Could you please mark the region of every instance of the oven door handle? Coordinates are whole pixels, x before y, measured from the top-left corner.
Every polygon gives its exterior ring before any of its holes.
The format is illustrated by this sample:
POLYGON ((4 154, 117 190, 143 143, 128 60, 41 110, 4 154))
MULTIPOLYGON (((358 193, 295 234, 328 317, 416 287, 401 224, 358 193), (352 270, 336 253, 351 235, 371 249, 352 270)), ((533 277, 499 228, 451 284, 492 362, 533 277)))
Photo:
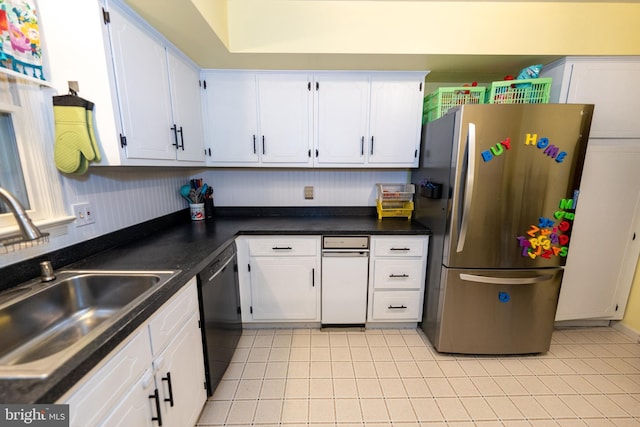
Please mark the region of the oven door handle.
POLYGON ((329 252, 323 251, 322 254, 323 257, 368 257, 369 253, 368 251, 343 251, 329 252))

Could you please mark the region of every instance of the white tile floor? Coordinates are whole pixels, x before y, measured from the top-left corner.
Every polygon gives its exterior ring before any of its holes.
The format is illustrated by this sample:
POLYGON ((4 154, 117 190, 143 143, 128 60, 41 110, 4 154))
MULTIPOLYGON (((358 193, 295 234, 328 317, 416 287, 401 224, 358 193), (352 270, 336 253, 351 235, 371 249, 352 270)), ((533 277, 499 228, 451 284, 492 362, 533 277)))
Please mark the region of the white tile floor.
POLYGON ((269 329, 245 330, 230 366, 215 393, 207 402, 197 426, 324 426, 365 427, 398 426, 640 426, 640 344, 612 328, 555 330, 550 351, 544 355, 507 357, 446 355, 437 353, 420 330, 408 329, 403 330, 329 331, 314 329, 269 329))

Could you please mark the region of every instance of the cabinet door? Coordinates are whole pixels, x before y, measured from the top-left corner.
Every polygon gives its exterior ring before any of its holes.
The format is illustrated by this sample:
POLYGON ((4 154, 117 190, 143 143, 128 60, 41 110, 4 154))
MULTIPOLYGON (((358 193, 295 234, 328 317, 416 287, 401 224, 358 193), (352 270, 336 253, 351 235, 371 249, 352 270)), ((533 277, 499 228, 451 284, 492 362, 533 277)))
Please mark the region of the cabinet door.
POLYGON ((367 74, 321 74, 316 76, 316 117, 315 144, 317 151, 315 166, 327 166, 364 165, 368 148, 369 98, 370 82, 367 74))
POLYGON ((194 313, 165 350, 153 363, 156 381, 156 386, 159 390, 160 396, 163 425, 172 426, 190 426, 195 425, 206 399, 203 351, 200 330, 198 326, 198 317, 194 313))
POLYGON ((109 26, 112 48, 112 52, 121 117, 122 132, 126 139, 126 157, 134 159, 156 159, 175 160, 176 152, 172 129, 172 116, 167 63, 167 57, 164 45, 159 42, 114 6, 110 11, 111 22, 109 26))
POLYGON ((637 117, 640 106, 640 97, 638 93, 637 86, 640 79, 640 62, 576 62, 572 66, 570 83, 566 103, 590 103, 595 104, 594 114, 590 134, 590 138, 640 138, 640 122, 637 117))
POLYGON ((312 102, 311 81, 311 76, 302 73, 274 74, 267 73, 257 75, 258 95, 259 127, 260 131, 259 140, 259 148, 262 163, 306 166, 312 164, 311 147, 312 102))
POLYGON ((255 74, 238 72, 210 72, 205 74, 206 87, 205 94, 206 107, 207 145, 211 150, 211 157, 208 161, 214 165, 225 165, 229 166, 258 163, 259 158, 258 154, 257 105, 255 74))
POLYGON ((178 144, 177 153, 177 159, 181 161, 191 161, 204 162, 204 137, 201 98, 201 90, 199 82, 199 71, 193 67, 173 52, 167 51, 173 112, 173 124, 177 127, 174 136, 178 144))
POLYGON ((196 283, 196 277, 194 277, 183 288, 160 308, 148 321, 151 344, 152 354, 156 356, 161 353, 185 322, 194 314, 199 312, 196 283))
POLYGON ((384 76, 373 76, 371 86, 371 110, 368 163, 382 166, 403 165, 411 167, 418 167, 418 156, 421 132, 421 123, 423 100, 423 81, 418 77, 407 79, 382 75, 384 76))
POLYGON ((130 426, 145 427, 152 427, 158 425, 152 418, 157 417, 157 409, 154 399, 150 399, 149 396, 154 395, 155 385, 152 372, 148 369, 143 376, 122 399, 120 403, 99 425, 106 427, 126 427, 130 426))
POLYGON ((251 257, 250 262, 251 302, 253 320, 290 321, 319 320, 319 297, 320 281, 317 257, 251 257))
POLYGON ((83 427, 97 424, 102 419, 107 416, 112 409, 118 405, 123 396, 138 380, 142 374, 151 364, 151 355, 149 349, 149 335, 147 326, 143 325, 139 329, 121 349, 116 350, 107 357, 107 361, 95 371, 91 372, 73 394, 63 402, 70 405, 70 427, 83 427))
POLYGON ((636 140, 590 140, 586 155, 583 174, 580 186, 580 194, 571 237, 571 248, 568 254, 557 309, 556 320, 567 320, 597 318, 618 320, 623 318, 640 251, 640 240, 636 237, 640 230, 640 142, 636 140))

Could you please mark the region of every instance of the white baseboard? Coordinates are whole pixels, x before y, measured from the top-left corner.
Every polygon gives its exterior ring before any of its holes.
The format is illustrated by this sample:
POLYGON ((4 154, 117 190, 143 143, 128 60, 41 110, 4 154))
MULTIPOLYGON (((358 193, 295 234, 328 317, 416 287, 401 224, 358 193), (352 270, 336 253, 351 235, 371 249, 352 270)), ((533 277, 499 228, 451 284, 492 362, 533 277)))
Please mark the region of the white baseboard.
POLYGON ((612 323, 612 327, 617 330, 628 336, 634 340, 640 343, 640 331, 636 330, 635 329, 628 326, 619 321, 613 321, 612 323))

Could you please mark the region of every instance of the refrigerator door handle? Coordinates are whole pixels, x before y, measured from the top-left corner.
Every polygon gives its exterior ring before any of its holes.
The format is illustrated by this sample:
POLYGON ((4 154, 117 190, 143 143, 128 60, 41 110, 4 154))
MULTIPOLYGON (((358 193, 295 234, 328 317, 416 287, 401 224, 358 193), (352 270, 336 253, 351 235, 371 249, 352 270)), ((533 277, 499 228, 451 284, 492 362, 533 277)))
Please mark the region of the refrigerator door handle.
POLYGON ((476 137, 474 123, 469 123, 467 142, 467 161, 466 180, 464 192, 464 200, 463 209, 461 213, 461 222, 456 251, 459 253, 463 251, 465 243, 473 194, 473 189, 475 177, 476 137))
POLYGON ((467 274, 462 273, 459 275, 461 280, 475 282, 490 284, 509 285, 520 285, 533 284, 550 280, 554 277, 550 274, 541 275, 533 277, 519 278, 497 277, 492 277, 467 274))

